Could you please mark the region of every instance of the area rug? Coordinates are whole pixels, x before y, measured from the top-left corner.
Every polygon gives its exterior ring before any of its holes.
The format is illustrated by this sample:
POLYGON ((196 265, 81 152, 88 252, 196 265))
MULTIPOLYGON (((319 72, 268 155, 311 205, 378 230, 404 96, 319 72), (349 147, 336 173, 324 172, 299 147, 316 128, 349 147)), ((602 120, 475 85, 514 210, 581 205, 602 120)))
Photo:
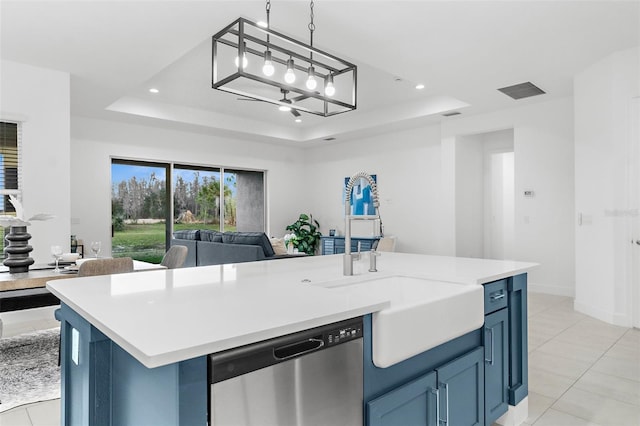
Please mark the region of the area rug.
POLYGON ((25 404, 53 399, 60 397, 60 369, 57 365, 58 360, 59 328, 37 331, 0 339, 0 412, 25 404))

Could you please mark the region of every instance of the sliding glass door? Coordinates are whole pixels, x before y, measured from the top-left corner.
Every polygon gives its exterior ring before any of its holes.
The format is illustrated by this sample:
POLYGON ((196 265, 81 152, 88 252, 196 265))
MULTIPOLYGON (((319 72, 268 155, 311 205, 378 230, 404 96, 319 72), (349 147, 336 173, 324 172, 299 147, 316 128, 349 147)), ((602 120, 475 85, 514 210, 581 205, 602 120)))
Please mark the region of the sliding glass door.
POLYGON ((169 199, 166 182, 169 171, 168 165, 164 164, 123 160, 113 160, 111 169, 112 181, 112 257, 131 257, 135 259, 156 263, 160 262, 166 250, 167 235, 169 231, 167 224, 170 223, 169 208, 169 199))
POLYGON ((221 195, 227 191, 226 185, 221 184, 221 169, 189 166, 174 165, 173 174, 173 212, 174 230, 189 229, 209 229, 217 231, 221 229, 221 195))
POLYGON ((173 231, 187 229, 207 229, 219 231, 265 231, 265 207, 264 172, 210 167, 112 159, 112 256, 117 257, 130 257, 159 264, 166 250, 173 231))

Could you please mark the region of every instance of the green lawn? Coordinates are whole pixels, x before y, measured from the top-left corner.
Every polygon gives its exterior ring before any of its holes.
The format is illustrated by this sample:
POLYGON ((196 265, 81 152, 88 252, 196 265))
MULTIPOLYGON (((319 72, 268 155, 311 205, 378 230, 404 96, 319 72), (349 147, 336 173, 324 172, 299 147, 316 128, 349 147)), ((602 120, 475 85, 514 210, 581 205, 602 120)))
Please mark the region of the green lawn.
MULTIPOLYGON (((165 252, 165 223, 158 223, 156 224, 131 224, 125 225, 125 231, 116 231, 112 241, 112 255, 115 257, 131 257, 134 259, 154 263, 160 263, 165 252)), ((208 224, 196 223, 194 224, 174 224, 174 230, 195 229, 204 229, 219 230, 219 224, 208 224)), ((235 227, 226 226, 224 231, 236 231, 235 227)))

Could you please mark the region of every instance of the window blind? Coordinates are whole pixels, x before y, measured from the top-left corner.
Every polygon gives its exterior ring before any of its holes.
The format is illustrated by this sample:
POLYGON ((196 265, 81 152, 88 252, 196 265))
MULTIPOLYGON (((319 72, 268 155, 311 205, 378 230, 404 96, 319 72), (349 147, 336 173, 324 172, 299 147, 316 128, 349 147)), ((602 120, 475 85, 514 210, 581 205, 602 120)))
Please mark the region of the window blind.
POLYGON ((5 122, 0 122, 0 189, 2 193, 2 198, 0 208, 0 214, 10 214, 15 211, 8 199, 9 194, 19 195, 20 191, 20 169, 21 127, 19 123, 5 122))

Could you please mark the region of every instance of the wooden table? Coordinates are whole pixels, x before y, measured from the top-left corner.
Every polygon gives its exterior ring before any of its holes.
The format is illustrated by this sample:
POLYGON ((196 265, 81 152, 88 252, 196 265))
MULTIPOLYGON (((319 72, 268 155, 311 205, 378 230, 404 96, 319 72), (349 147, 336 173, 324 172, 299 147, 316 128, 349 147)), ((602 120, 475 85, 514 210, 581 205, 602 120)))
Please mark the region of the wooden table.
POLYGON ((0 271, 0 291, 4 291, 45 287, 46 282, 50 280, 61 279, 75 277, 75 274, 66 274, 53 272, 53 267, 49 267, 46 269, 36 269, 23 273, 16 273, 12 274, 7 271, 0 271))
MULTIPOLYGON (((60 303, 58 299, 48 291, 45 287, 47 281, 77 277, 78 274, 54 272, 54 267, 49 265, 33 265, 27 273, 9 273, 7 268, 0 268, 0 312, 5 312, 54 305, 60 303)), ((166 269, 165 266, 134 260, 134 271, 140 271, 158 269, 166 269)))

